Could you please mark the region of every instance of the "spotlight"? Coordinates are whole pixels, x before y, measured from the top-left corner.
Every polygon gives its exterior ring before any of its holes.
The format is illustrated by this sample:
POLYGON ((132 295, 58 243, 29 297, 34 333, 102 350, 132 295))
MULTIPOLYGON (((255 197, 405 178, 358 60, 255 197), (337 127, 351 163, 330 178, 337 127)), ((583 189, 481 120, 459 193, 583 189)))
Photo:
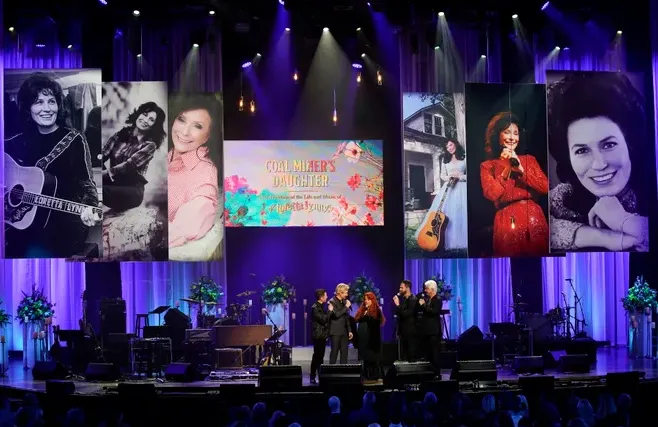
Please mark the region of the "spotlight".
POLYGON ((292 30, 288 27, 286 27, 285 30, 285 32, 289 32, 292 30))
POLYGON ((106 6, 107 4, 107 0, 99 0, 99 3, 102 5, 106 6))
POLYGON ((44 48, 46 45, 42 43, 37 43, 36 46, 38 48, 44 48))
POLYGON ((208 12, 210 16, 214 16, 216 12, 213 10, 209 10, 209 12, 208 12))
POLYGON ((256 57, 259 58, 263 56, 259 53, 256 53, 256 57))
POLYGON ((440 49, 440 46, 438 45, 437 44, 434 48, 435 51, 440 49))
POLYGON ((285 5, 285 4, 284 0, 278 0, 279 4, 284 5, 285 5))
POLYGON ((623 34, 622 30, 618 30, 617 33, 617 35, 622 35, 623 34))
POLYGON ((362 80, 362 77, 360 72, 359 72, 356 79, 357 85, 360 85, 362 80))
POLYGON ((250 103, 249 110, 252 115, 255 113, 256 109, 255 105, 255 101, 253 100, 251 100, 250 103))
POLYGON ((359 27, 355 30, 358 32, 359 32, 363 29, 360 27, 359 27))
POLYGON ((558 45, 557 47, 556 45, 555 50, 559 50, 558 51, 561 49, 558 45))
POLYGON ((361 64, 357 63, 353 63, 352 66, 355 69, 362 69, 363 66, 361 64))
POLYGON ((137 58, 141 58, 142 56, 142 54, 140 53, 136 55, 137 58))
POLYGON ((561 50, 565 51, 569 51, 571 49, 568 47, 566 47, 561 50))
POLYGON ((550 2, 548 1, 546 2, 545 2, 543 6, 541 8, 542 11, 546 10, 550 4, 550 2))
POLYGON ((140 11, 138 10, 133 10, 133 16, 137 17, 140 16, 140 11))
POLYGON ((334 108, 332 117, 333 125, 336 126, 337 124, 338 118, 337 114, 337 110, 335 109, 334 108))
POLYGON ((15 28, 13 27, 9 27, 8 30, 10 32, 14 32, 15 30, 15 28))
POLYGON ((244 97, 242 96, 241 95, 238 104, 238 109, 239 111, 243 111, 244 107, 244 97))
POLYGON ((377 77, 377 84, 378 86, 382 86, 383 82, 383 78, 380 70, 377 70, 376 79, 377 77))
POLYGON ((244 63, 240 66, 244 69, 248 68, 252 66, 252 63, 249 61, 248 61, 244 63))
POLYGON ((198 48, 199 46, 199 44, 197 43, 193 43, 193 48, 198 48))
POLYGON ((73 48, 73 45, 69 44, 67 47, 68 50, 69 48, 69 50, 73 48))
POLYGON ((295 70, 293 74, 293 80, 296 82, 294 83, 298 82, 299 76, 297 70, 295 70))
POLYGON ((512 17, 513 19, 517 19, 518 18, 518 14, 513 14, 512 17))
POLYGON ((323 30, 323 32, 329 32, 329 28, 328 27, 324 27, 323 30))
POLYGON ((444 17, 445 13, 444 15, 444 12, 439 12, 438 15, 440 17, 444 17))
POLYGON ((486 55, 482 54, 481 57, 481 59, 486 59, 486 55))
POLYGON ((361 55, 362 58, 365 58, 366 56, 365 52, 364 54, 363 52, 361 55))

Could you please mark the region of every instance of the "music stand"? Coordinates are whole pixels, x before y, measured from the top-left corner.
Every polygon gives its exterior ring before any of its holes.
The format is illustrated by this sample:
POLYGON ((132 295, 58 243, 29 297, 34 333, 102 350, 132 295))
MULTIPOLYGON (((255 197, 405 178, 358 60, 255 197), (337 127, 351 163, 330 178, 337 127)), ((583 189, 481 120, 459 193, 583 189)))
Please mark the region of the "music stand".
POLYGON ((158 316, 158 325, 162 325, 161 319, 161 315, 165 312, 171 307, 167 305, 163 305, 156 308, 148 313, 149 315, 153 314, 157 314, 158 316))

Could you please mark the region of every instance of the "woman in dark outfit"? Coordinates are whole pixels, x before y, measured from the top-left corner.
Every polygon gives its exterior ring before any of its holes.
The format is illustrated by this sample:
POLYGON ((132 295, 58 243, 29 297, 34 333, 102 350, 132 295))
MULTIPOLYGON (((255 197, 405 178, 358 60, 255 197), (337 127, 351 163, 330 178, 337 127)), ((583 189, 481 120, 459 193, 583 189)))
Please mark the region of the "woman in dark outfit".
POLYGON ((164 110, 154 102, 146 102, 138 107, 135 111, 128 116, 125 126, 108 140, 103 148, 103 204, 111 209, 122 211, 140 206, 144 197, 144 189, 147 182, 144 176, 155 153, 165 139, 166 133, 164 129, 165 115, 164 110))
POLYGON ((385 318, 374 293, 368 291, 364 296, 364 300, 361 306, 355 315, 355 319, 358 324, 358 337, 357 346, 359 355, 359 359, 363 361, 363 373, 366 380, 371 381, 375 381, 382 378, 380 365, 382 348, 381 327, 385 322, 385 318))

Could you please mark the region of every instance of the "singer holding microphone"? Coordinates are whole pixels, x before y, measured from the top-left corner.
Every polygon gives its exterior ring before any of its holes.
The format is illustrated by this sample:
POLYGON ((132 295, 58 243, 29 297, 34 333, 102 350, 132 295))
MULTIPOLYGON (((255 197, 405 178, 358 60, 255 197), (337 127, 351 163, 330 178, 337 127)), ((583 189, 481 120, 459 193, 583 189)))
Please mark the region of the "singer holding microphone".
POLYGON ((382 378, 381 365, 380 366, 382 348, 381 327, 385 322, 385 318, 381 309, 377 301, 376 295, 372 292, 366 292, 362 303, 355 316, 355 319, 358 325, 358 334, 357 345, 359 357, 363 362, 363 376, 366 381, 376 381, 382 378))
POLYGON ((311 324, 312 330, 313 354, 310 369, 310 384, 316 384, 316 375, 324 360, 326 348, 326 342, 329 335, 329 315, 323 306, 327 299, 327 294, 325 289, 317 289, 315 292, 316 301, 312 306, 312 319, 311 324))
POLYGON ((338 357, 340 351, 340 364, 348 364, 348 345, 353 336, 351 329, 349 318, 349 313, 351 306, 351 302, 347 299, 349 290, 349 285, 341 283, 336 286, 335 295, 329 302, 328 306, 329 314, 329 332, 331 348, 330 351, 330 364, 336 364, 338 357))
POLYGON ((484 197, 493 202, 497 210, 493 225, 493 251, 492 256, 499 257, 528 256, 541 256, 549 253, 549 229, 544 211, 534 200, 537 196, 546 197, 549 189, 548 179, 534 156, 528 154, 518 155, 519 147, 522 130, 518 118, 510 112, 497 113, 490 121, 486 129, 485 151, 490 159, 481 164, 480 169, 481 184, 484 197))
POLYGON ((393 301, 396 308, 397 322, 397 334, 400 341, 400 348, 401 352, 400 356, 401 360, 409 362, 414 362, 417 354, 416 345, 416 310, 417 300, 416 296, 411 293, 411 282, 407 280, 403 280, 400 285, 398 294, 393 297, 393 301))
POLYGON ((418 298, 417 307, 418 305, 418 324, 423 353, 427 361, 431 363, 436 376, 440 377, 439 351, 440 339, 440 311, 443 303, 437 297, 437 283, 433 280, 429 280, 424 283, 424 292, 418 298))

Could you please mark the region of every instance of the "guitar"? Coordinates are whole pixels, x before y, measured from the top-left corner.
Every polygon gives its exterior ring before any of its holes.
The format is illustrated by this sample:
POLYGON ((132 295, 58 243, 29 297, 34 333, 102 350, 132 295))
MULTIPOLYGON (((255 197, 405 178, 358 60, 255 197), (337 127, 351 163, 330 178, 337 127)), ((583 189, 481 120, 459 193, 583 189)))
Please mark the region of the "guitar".
POLYGON ((80 330, 87 336, 89 336, 91 343, 95 353, 96 361, 103 361, 103 354, 102 349, 99 343, 94 329, 92 325, 87 320, 87 304, 86 291, 83 291, 81 296, 82 302, 82 317, 79 321, 80 330))
POLYGON ((27 167, 21 166, 9 155, 5 153, 5 185, 4 189, 5 213, 5 223, 17 230, 24 230, 34 225, 43 228, 47 226, 51 210, 79 216, 85 208, 91 208, 97 216, 102 217, 102 208, 90 206, 56 197, 57 193, 57 178, 37 167, 27 167))
POLYGON ((428 213, 427 217, 434 216, 430 221, 425 221, 418 235, 417 240, 418 246, 425 251, 432 252, 437 250, 443 242, 445 235, 445 231, 448 221, 446 215, 442 212, 442 208, 449 192, 449 189, 453 187, 457 181, 457 178, 451 177, 448 182, 438 207, 437 211, 428 213))

